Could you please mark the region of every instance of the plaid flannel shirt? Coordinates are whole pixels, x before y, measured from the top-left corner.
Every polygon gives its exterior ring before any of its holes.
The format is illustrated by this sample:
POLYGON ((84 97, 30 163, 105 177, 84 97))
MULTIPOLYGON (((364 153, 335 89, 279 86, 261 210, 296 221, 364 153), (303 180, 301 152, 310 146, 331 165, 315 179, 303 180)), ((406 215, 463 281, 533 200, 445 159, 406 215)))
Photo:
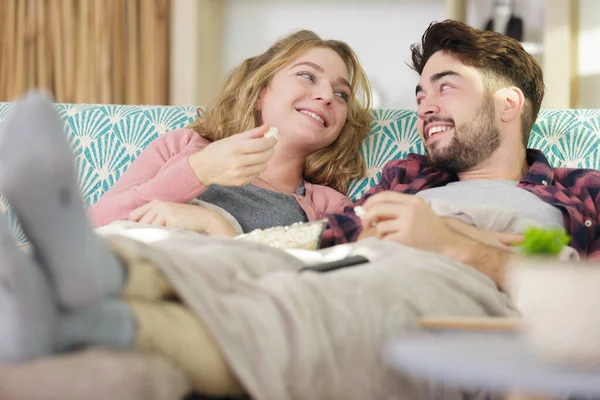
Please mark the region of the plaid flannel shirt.
MULTIPOLYGON (((600 171, 589 169, 552 168, 542 152, 534 149, 527 149, 527 159, 530 169, 517 186, 533 193, 546 202, 556 207, 562 212, 565 228, 571 236, 571 246, 578 251, 583 258, 600 258, 600 221, 599 217, 600 197, 600 171)), ((458 180, 457 176, 431 166, 425 156, 416 154, 409 154, 407 159, 393 160, 387 163, 382 172, 380 183, 370 189, 355 205, 363 204, 371 195, 388 190, 409 194, 414 194, 423 190, 442 186, 458 180)), ((323 247, 356 241, 362 229, 360 220, 353 211, 353 206, 345 207, 344 214, 328 214, 329 226, 323 237, 323 247)))

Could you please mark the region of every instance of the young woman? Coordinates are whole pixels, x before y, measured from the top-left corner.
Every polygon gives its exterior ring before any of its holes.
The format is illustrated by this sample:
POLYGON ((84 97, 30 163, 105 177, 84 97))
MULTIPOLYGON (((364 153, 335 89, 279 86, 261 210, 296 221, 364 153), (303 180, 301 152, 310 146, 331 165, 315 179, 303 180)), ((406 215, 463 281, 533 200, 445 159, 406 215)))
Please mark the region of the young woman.
POLYGON ((351 179, 364 176, 365 168, 359 149, 370 128, 370 90, 367 78, 355 54, 347 44, 333 40, 323 40, 311 31, 300 31, 279 40, 264 53, 246 60, 231 72, 214 103, 192 126, 167 133, 151 143, 113 187, 87 212, 94 226, 101 226, 116 220, 127 220, 214 234, 231 234, 231 226, 217 213, 207 208, 188 204, 195 198, 221 207, 237 220, 244 231, 318 219, 322 213, 340 212, 350 202, 344 194, 351 179), (264 136, 270 126, 279 129, 278 139, 264 136))
MULTIPOLYGON (((262 245, 179 232, 167 243, 144 244, 126 237, 109 238, 111 246, 90 227, 77 185, 71 151, 62 132, 62 124, 49 99, 35 92, 15 105, 0 134, 0 190, 9 199, 35 251, 34 258, 18 249, 1 214, 0 220, 0 362, 7 363, 29 360, 77 347, 104 346, 151 351, 162 355, 185 371, 192 386, 200 392, 219 395, 253 392, 236 374, 250 364, 225 358, 224 352, 256 348, 235 338, 238 319, 228 312, 232 342, 218 344, 195 307, 183 299, 178 287, 163 275, 162 266, 175 272, 188 267, 226 274, 216 261, 229 257, 234 264, 253 256, 265 273, 277 266, 299 267, 299 260, 285 253, 262 245)), ((198 196, 223 206, 248 228, 316 218, 320 212, 335 212, 348 201, 342 194, 351 178, 361 176, 365 169, 358 150, 369 126, 369 99, 367 79, 350 47, 340 41, 323 41, 311 32, 303 31, 278 40, 266 53, 246 61, 232 73, 215 105, 189 129, 178 130, 159 139, 146 150, 115 187, 89 213, 96 226, 126 217, 146 223, 208 231, 206 220, 189 222, 204 209, 186 204, 198 196), (263 137, 270 125, 279 128, 279 140, 263 137)), ((202 296, 204 283, 216 288, 244 275, 242 265, 237 272, 199 281, 182 279, 194 287, 191 292, 202 296)), ((265 329, 254 311, 242 317, 244 306, 254 302, 241 299, 238 316, 258 329, 265 329)), ((249 282, 238 287, 248 295, 253 285, 249 282)), ((261 278, 250 273, 248 279, 261 278)))

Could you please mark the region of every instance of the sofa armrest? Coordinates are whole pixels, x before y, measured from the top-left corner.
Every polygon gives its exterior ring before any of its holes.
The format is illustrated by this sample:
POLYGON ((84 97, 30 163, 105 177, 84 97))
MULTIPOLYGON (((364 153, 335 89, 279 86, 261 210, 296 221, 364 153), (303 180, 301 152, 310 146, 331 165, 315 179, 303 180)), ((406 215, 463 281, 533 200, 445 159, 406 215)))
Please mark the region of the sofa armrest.
POLYGON ((157 355, 132 352, 123 352, 99 350, 92 350, 53 357, 15 365, 0 365, 0 391, 3 399, 12 400, 77 400, 81 399, 94 400, 180 400, 189 392, 190 388, 182 371, 157 355))

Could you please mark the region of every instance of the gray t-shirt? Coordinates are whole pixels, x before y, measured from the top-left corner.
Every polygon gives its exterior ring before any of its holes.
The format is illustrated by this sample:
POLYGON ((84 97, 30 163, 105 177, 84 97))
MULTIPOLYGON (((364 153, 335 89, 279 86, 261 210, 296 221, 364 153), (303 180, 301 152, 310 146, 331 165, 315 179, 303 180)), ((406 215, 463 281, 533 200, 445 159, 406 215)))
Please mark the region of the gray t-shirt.
MULTIPOLYGON (((230 213, 238 222, 245 233, 258 229, 264 229, 276 226, 290 225, 297 222, 308 222, 306 214, 292 195, 270 191, 253 185, 239 186, 232 187, 213 185, 196 198, 220 207, 230 213)), ((306 191, 303 183, 296 190, 296 194, 304 196, 306 191)))
POLYGON ((459 207, 472 207, 483 206, 500 207, 512 211, 521 217, 532 220, 546 227, 564 228, 563 217, 559 209, 545 202, 534 194, 517 186, 519 182, 503 180, 470 180, 468 181, 459 181, 450 183, 443 187, 428 189, 416 194, 426 200, 438 199, 449 202, 459 207))

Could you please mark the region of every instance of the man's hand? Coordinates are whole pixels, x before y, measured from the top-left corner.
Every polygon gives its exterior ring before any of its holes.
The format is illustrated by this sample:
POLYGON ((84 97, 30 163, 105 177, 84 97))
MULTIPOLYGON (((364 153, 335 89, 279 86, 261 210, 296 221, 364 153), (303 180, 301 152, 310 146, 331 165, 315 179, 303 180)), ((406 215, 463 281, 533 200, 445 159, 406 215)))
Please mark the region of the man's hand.
POLYGON ((493 247, 497 247, 504 250, 509 250, 511 246, 520 245, 524 239, 522 235, 484 230, 465 223, 456 218, 450 217, 442 217, 450 228, 454 231, 470 238, 474 240, 493 247))
POLYGON ((511 254, 507 249, 508 246, 517 243, 521 240, 520 236, 484 231, 470 226, 452 218, 443 218, 436 215, 426 202, 421 197, 393 192, 382 192, 369 198, 363 206, 366 212, 363 218, 363 233, 360 238, 376 235, 383 240, 392 240, 416 248, 441 254, 475 268, 492 279, 501 289, 503 288, 504 268, 511 254))
POLYGON ((452 231, 444 219, 435 214, 429 205, 420 197, 396 192, 386 191, 372 196, 364 203, 365 214, 363 221, 363 228, 366 232, 361 238, 368 236, 369 229, 374 226, 374 233, 380 239, 394 241, 405 245, 423 250, 439 253, 445 253, 447 248, 453 245, 456 241, 457 234, 452 231))
POLYGON ((129 220, 140 223, 167 227, 184 229, 200 233, 204 233, 216 236, 235 236, 237 233, 225 218, 217 212, 198 205, 183 204, 163 201, 158 200, 154 200, 132 211, 129 216, 129 220))

